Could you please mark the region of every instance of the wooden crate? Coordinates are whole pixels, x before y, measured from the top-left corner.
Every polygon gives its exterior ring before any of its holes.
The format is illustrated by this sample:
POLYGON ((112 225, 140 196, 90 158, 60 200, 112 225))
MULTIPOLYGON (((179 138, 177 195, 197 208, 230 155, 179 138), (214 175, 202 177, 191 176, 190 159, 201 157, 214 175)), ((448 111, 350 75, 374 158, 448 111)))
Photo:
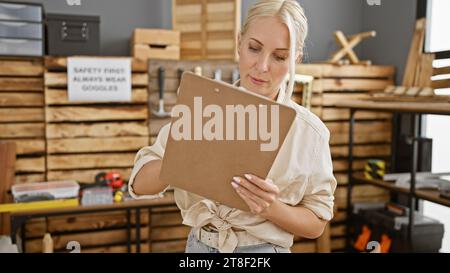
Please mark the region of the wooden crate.
POLYGON ((143 29, 139 28, 134 30, 131 44, 132 54, 133 57, 147 60, 148 59, 159 59, 180 60, 180 32, 178 31, 161 29, 143 29))
POLYGON ((165 69, 164 96, 165 111, 170 112, 177 101, 177 92, 179 85, 179 80, 178 69, 182 69, 184 71, 192 71, 193 73, 195 67, 201 67, 202 71, 202 75, 210 78, 214 78, 214 71, 217 69, 221 69, 222 80, 231 84, 232 76, 232 71, 237 68, 237 63, 230 61, 191 61, 149 60, 149 73, 150 81, 149 85, 150 123, 149 125, 150 129, 151 143, 153 143, 161 128, 166 124, 170 122, 170 117, 166 118, 160 118, 151 113, 154 111, 158 111, 159 93, 158 78, 158 70, 161 66, 165 69))
POLYGON ((68 101, 67 92, 67 58, 46 57, 45 62, 45 110, 47 166, 47 180, 72 179, 82 182, 93 182, 95 176, 98 172, 115 170, 121 173, 125 179, 129 178, 135 155, 139 149, 149 144, 148 117, 148 95, 147 91, 148 85, 147 62, 139 59, 132 59, 132 101, 123 103, 100 102, 90 103, 68 101))
POLYGON ((237 60, 237 36, 241 23, 241 0, 216 0, 212 1, 196 0, 172 0, 172 28, 181 32, 181 60, 207 60, 216 59, 237 60))
POLYGON ((44 90, 43 79, 44 67, 42 58, 33 58, 13 59, 9 58, 7 59, 0 59, 0 140, 8 140, 16 142, 16 183, 37 182, 45 180, 45 157, 44 90))
MULTIPOLYGON (((388 86, 394 84, 395 68, 390 66, 380 66, 348 65, 340 66, 328 64, 299 64, 295 73, 314 76, 311 100, 311 111, 317 115, 325 124, 330 132, 330 149, 333 161, 334 174, 338 183, 338 187, 335 194, 336 214, 337 220, 332 219, 331 228, 331 250, 342 250, 345 246, 345 231, 341 223, 345 223, 346 195, 346 186, 348 182, 347 172, 349 167, 348 158, 349 124, 350 110, 334 108, 334 104, 338 101, 369 98, 373 92, 381 92, 388 86)), ((391 114, 366 111, 358 111, 355 116, 353 157, 354 155, 353 171, 362 171, 368 158, 380 158, 389 161, 391 154, 391 141, 392 133, 391 114)), ((388 200, 389 194, 384 191, 378 191, 373 188, 364 188, 360 191, 356 188, 352 196, 352 200, 359 201, 375 202, 388 200)), ((295 101, 302 104, 302 86, 297 86, 293 96, 295 101)))

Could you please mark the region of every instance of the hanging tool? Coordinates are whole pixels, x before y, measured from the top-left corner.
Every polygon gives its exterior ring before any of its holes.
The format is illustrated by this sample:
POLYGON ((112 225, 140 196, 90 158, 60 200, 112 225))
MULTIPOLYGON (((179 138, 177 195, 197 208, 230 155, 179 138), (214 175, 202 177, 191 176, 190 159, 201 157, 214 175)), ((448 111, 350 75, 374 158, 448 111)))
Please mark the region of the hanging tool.
POLYGON ((214 75, 214 79, 218 81, 221 81, 222 77, 222 72, 220 68, 219 68, 215 70, 214 75))
POLYGON ((194 66, 194 74, 201 76, 202 76, 202 68, 200 66, 196 66, 195 68, 194 66))
MULTIPOLYGON (((182 68, 178 68, 177 71, 178 81, 179 85, 178 83, 179 87, 181 84, 181 80, 183 72, 184 74, 184 69, 182 68)), ((177 88, 177 96, 179 93, 179 88, 177 88)))
POLYGON ((234 68, 232 71, 232 79, 231 83, 233 84, 240 78, 239 71, 237 68, 234 68))
POLYGON ((152 115, 153 113, 156 117, 161 118, 169 117, 170 116, 170 112, 166 112, 164 109, 164 87, 165 69, 162 67, 161 66, 158 70, 158 75, 159 95, 159 99, 158 110, 156 111, 152 110, 152 115))

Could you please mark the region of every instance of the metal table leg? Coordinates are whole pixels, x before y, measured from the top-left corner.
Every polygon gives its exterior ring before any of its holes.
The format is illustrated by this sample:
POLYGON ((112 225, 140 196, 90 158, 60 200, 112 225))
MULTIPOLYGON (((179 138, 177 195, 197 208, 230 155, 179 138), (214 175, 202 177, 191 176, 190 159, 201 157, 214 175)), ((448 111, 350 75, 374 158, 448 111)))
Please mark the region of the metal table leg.
POLYGON ((348 169, 348 173, 347 196, 347 218, 349 222, 347 225, 346 232, 347 236, 346 237, 346 246, 347 250, 351 250, 351 235, 352 215, 352 209, 351 202, 352 190, 353 156, 353 135, 355 119, 355 114, 356 110, 352 109, 350 110, 349 133, 349 141, 348 152, 349 158, 348 169))
POLYGON ((141 226, 140 221, 141 212, 140 208, 136 208, 136 216, 135 214, 136 220, 136 253, 140 253, 141 252, 141 248, 140 229, 141 226))
POLYGON ((130 253, 131 253, 131 213, 130 209, 128 209, 126 210, 126 214, 127 222, 126 220, 127 241, 127 252, 130 253))

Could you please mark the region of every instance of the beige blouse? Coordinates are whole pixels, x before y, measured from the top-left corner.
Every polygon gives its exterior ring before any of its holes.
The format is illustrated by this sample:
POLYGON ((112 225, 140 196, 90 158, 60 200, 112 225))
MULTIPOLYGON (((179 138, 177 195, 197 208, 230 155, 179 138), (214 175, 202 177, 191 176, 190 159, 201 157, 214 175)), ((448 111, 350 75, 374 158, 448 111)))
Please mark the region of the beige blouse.
MULTIPOLYGON (((334 194, 337 183, 333 175, 331 158, 329 146, 329 131, 319 118, 303 107, 290 100, 288 105, 295 109, 297 113, 294 124, 290 129, 269 172, 268 176, 280 189, 279 200, 292 206, 302 206, 308 208, 320 218, 326 220, 331 220, 333 216, 334 194)), ((288 248, 293 244, 293 235, 258 215, 232 208, 180 189, 174 188, 175 201, 181 212, 184 224, 195 228, 199 228, 210 223, 218 229, 219 235, 219 252, 233 252, 239 243, 235 231, 230 227, 236 227, 244 230, 249 235, 280 246, 288 248)), ((161 197, 170 186, 160 193, 155 195, 137 195, 133 190, 133 184, 135 176, 144 165, 152 160, 162 160, 169 134, 170 124, 166 124, 160 131, 155 143, 151 146, 142 148, 137 154, 129 182, 129 194, 136 199, 151 199, 161 197)))

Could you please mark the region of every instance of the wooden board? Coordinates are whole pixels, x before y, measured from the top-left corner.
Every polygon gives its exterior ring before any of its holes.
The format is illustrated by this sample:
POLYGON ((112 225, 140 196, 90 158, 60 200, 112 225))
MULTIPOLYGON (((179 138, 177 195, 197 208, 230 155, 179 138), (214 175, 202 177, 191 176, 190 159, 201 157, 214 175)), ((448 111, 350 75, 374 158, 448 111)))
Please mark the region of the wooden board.
POLYGON ((20 157, 16 159, 16 172, 19 173, 24 173, 41 172, 45 172, 45 156, 39 156, 37 157, 20 157))
POLYGON ((45 177, 45 173, 36 173, 32 174, 21 173, 17 174, 16 175, 15 180, 15 184, 29 183, 36 182, 42 182, 46 181, 45 177))
POLYGON ((111 152, 134 151, 138 150, 143 147, 148 146, 149 142, 149 137, 112 137, 110 138, 86 138, 64 139, 51 139, 47 141, 47 152, 50 154, 57 153, 61 153, 104 152, 111 152))
POLYGON ((151 232, 151 240, 154 241, 168 240, 181 239, 187 239, 189 233, 191 229, 191 227, 183 225, 179 225, 181 226, 161 227, 153 227, 150 232, 151 232))
POLYGON ((0 122, 31 122, 44 121, 44 109, 42 108, 22 108, 11 107, 7 108, 0 108, 0 122))
MULTIPOLYGON (((319 117, 320 116, 322 121, 333 121, 350 120, 350 110, 331 107, 322 107, 319 117)), ((365 111, 357 111, 355 114, 355 120, 368 120, 387 119, 391 119, 392 115, 388 113, 377 112, 365 111)))
POLYGON ((84 154, 53 155, 47 155, 47 170, 67 170, 82 169, 105 168, 128 167, 133 167, 134 161, 135 153, 119 153, 106 153, 84 154))
POLYGON ((0 107, 23 106, 43 106, 44 104, 44 96, 42 93, 20 92, 1 92, 0 95, 0 107))
POLYGON ((46 118, 47 122, 62 122, 67 121, 72 122, 95 121, 112 121, 135 120, 146 120, 148 116, 147 106, 123 106, 111 107, 91 106, 93 107, 84 106, 82 107, 46 107, 46 118))
POLYGON ((0 76, 39 76, 43 75, 44 70, 43 63, 42 59, 32 59, 16 60, 2 59, 0 62, 0 76))
POLYGON ((0 93, 4 91, 14 91, 21 92, 19 91, 34 92, 42 92, 44 87, 44 82, 42 78, 43 77, 0 77, 0 93))
MULTIPOLYGON (((391 155, 391 148, 390 144, 379 144, 377 145, 355 145, 353 148, 353 156, 356 157, 387 157, 391 155)), ((329 149, 331 149, 331 154, 333 159, 345 157, 348 157, 348 145, 344 145, 342 146, 333 146, 329 149)))
POLYGON ((71 123, 47 124, 46 129, 46 134, 48 139, 61 138, 95 137, 109 137, 132 136, 145 136, 149 135, 148 122, 136 122, 132 121, 130 122, 110 122, 88 123, 71 123))
MULTIPOLYGON (((46 105, 67 105, 102 104, 111 104, 112 102, 96 102, 92 101, 88 102, 74 101, 68 101, 68 94, 67 90, 56 89, 46 88, 45 93, 45 101, 46 105)), ((131 102, 113 102, 115 104, 146 104, 148 100, 148 93, 146 88, 136 88, 132 89, 131 96, 131 102)))
POLYGON ((7 123, 5 124, 0 124, 0 139, 3 138, 35 138, 44 137, 44 123, 7 123))
POLYGON ((19 155, 24 155, 41 154, 45 154, 45 140, 43 139, 15 139, 11 141, 14 141, 16 144, 16 154, 19 155))
POLYGON ((117 172, 121 175, 124 180, 129 180, 131 174, 132 168, 131 167, 127 168, 110 168, 100 169, 78 170, 69 170, 55 171, 47 170, 47 178, 49 181, 54 180, 75 180, 81 183, 95 183, 95 177, 98 173, 103 172, 110 172, 112 171, 117 172))
POLYGON ((185 251, 187 241, 186 239, 183 239, 179 240, 162 241, 158 242, 152 242, 150 248, 151 246, 151 252, 162 253, 184 253, 185 251))
POLYGON ((342 65, 344 66, 329 64, 297 64, 296 67, 296 73, 301 74, 314 76, 316 78, 392 78, 395 73, 395 66, 385 66, 373 65, 369 66, 363 65, 342 65))

